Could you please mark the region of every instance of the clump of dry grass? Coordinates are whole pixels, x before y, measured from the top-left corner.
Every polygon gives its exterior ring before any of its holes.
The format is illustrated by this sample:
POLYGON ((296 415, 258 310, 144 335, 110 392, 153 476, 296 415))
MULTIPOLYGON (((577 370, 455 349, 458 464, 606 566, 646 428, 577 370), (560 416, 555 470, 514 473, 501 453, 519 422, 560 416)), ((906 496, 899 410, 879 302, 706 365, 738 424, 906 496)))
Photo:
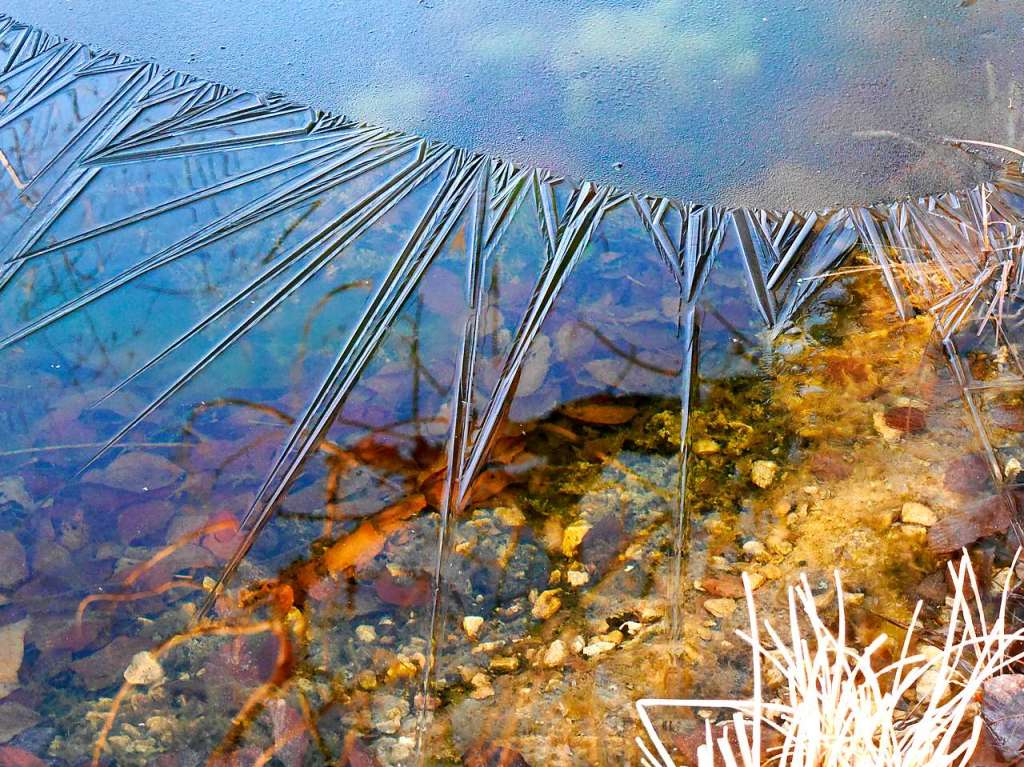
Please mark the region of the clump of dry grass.
POLYGON ((979 703, 984 683, 1024 657, 1024 629, 1008 625, 1007 603, 1012 577, 1006 580, 995 619, 987 620, 976 576, 966 554, 957 566, 949 565, 955 589, 944 643, 940 648, 915 642, 921 603, 917 606, 898 657, 877 671, 872 664, 888 639, 883 635, 862 650, 850 645, 846 635, 843 592, 838 572, 834 577, 839 610, 838 627, 834 632, 820 619, 807 578, 789 589, 789 625, 786 637, 765 621, 762 627, 770 643, 762 642, 749 582, 744 578, 751 633, 737 632, 752 647, 754 696, 749 700, 702 700, 644 699, 635 704, 651 745, 637 738, 645 767, 676 767, 649 715, 656 708, 726 709, 734 712, 730 722, 713 726, 707 721, 705 742, 697 751, 697 767, 760 767, 766 763, 786 767, 965 767, 979 742, 983 726, 979 703), (774 667, 783 679, 777 700, 764 701, 762 666, 774 667), (763 749, 765 727, 777 732, 782 746, 763 749), (929 691, 912 702, 912 691, 929 691))

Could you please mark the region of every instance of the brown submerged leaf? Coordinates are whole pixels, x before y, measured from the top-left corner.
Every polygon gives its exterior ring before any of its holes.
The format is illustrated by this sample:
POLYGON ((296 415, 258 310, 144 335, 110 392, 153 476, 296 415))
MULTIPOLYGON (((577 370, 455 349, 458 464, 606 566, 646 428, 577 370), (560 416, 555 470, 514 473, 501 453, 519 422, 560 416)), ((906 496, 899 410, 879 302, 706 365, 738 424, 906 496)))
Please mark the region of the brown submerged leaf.
POLYGON ((724 574, 724 575, 705 578, 701 580, 701 586, 707 593, 715 597, 733 598, 734 599, 743 597, 745 593, 742 580, 739 576, 724 574))
POLYGON ((176 464, 159 455, 142 452, 130 452, 119 456, 105 468, 92 470, 85 474, 83 481, 123 490, 138 492, 152 491, 173 484, 185 476, 184 470, 176 464))
POLYGON ((117 526, 118 538, 123 544, 128 545, 146 537, 164 528, 169 523, 177 509, 176 505, 168 501, 157 499, 144 501, 127 507, 118 515, 117 526))
POLYGON ((470 497, 472 503, 480 503, 494 497, 505 489, 512 482, 512 477, 506 472, 499 469, 488 469, 480 474, 471 486, 470 497))
POLYGON ((1008 760, 1003 756, 995 742, 995 737, 986 726, 982 731, 980 740, 969 760, 968 767, 1019 767, 1019 760, 1008 760))
POLYGON ((97 691, 118 684, 122 678, 122 673, 136 653, 150 648, 151 642, 140 637, 119 636, 97 652, 73 662, 70 667, 89 691, 97 691))
POLYGON ((563 412, 572 419, 586 423, 601 425, 619 425, 629 422, 636 414, 638 409, 628 406, 611 404, 587 403, 585 404, 568 404, 563 407, 563 412))
POLYGON ((11 746, 2 746, 0 749, 0 767, 47 767, 47 764, 37 757, 30 753, 19 748, 11 746))
POLYGON ((982 707, 982 715, 992 734, 997 748, 1005 758, 1012 759, 1024 753, 1024 674, 1006 674, 986 681, 983 686, 982 707))
POLYGON ((429 598, 431 582, 429 578, 425 576, 416 577, 410 582, 404 583, 395 578, 388 570, 384 569, 374 582, 374 589, 378 597, 385 603, 406 608, 426 604, 429 598))
POLYGON ((428 503, 423 495, 418 494, 409 497, 385 509, 373 517, 363 522, 351 533, 343 537, 330 547, 324 555, 324 563, 329 573, 336 574, 350 569, 356 571, 368 564, 382 551, 389 537, 404 526, 406 521, 424 509, 428 503))
POLYGON ((966 495, 982 491, 989 487, 991 480, 990 469, 984 456, 976 451, 949 462, 944 477, 944 484, 947 489, 966 495))
POLYGON ((1009 527, 1014 509, 1011 498, 998 495, 994 495, 948 514, 928 530, 928 545, 935 553, 950 553, 969 545, 981 538, 1005 532, 1009 527))
POLYGON ((925 431, 927 425, 925 412, 919 408, 909 407, 895 407, 887 409, 884 415, 885 423, 891 428, 907 433, 917 433, 925 431))

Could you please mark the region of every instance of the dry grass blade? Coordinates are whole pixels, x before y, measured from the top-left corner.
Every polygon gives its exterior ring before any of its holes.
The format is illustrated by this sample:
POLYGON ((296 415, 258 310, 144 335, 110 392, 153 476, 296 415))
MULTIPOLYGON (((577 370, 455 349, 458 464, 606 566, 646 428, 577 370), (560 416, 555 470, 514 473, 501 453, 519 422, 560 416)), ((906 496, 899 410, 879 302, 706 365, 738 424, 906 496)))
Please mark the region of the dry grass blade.
POLYGON ((755 692, 751 699, 713 700, 644 699, 635 705, 651 746, 637 738, 645 767, 675 767, 675 762, 657 732, 648 712, 656 708, 725 709, 735 712, 723 725, 706 724, 705 743, 697 750, 697 767, 757 767, 769 763, 783 767, 966 767, 981 737, 983 722, 977 705, 984 683, 1024 658, 1019 645, 1024 639, 1024 627, 1011 629, 1006 610, 1012 579, 1007 579, 995 617, 987 620, 980 591, 969 558, 965 555, 958 566, 948 565, 955 589, 943 647, 933 647, 914 641, 921 604, 917 605, 898 658, 879 669, 876 659, 887 639, 883 635, 862 650, 849 645, 846 638, 842 583, 837 572, 835 578, 839 615, 838 630, 832 631, 819 616, 807 578, 789 590, 789 635, 787 640, 766 621, 763 627, 771 644, 761 643, 749 581, 744 580, 752 633, 737 632, 751 646, 755 692), (763 701, 761 663, 770 665, 783 678, 777 704, 763 701), (779 733, 782 745, 768 754, 762 751, 761 734, 765 726, 779 733))
POLYGON ((962 139, 948 139, 949 143, 954 144, 966 144, 976 146, 982 146, 997 149, 1011 153, 1024 159, 1024 151, 1013 147, 992 142, 962 139))

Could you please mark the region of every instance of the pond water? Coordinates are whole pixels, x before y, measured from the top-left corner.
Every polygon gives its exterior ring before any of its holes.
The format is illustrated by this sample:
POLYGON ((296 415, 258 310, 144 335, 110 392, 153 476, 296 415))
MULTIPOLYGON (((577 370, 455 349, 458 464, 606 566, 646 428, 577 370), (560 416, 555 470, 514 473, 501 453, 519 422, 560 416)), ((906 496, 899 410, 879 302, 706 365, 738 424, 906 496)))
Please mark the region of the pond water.
MULTIPOLYGON (((1006 565, 1024 445, 1024 369, 1020 363, 1023 180, 1018 163, 991 168, 996 181, 955 195, 815 213, 712 208, 575 181, 318 112, 282 98, 254 96, 114 54, 94 52, 5 19, 0 22, 0 388, 0 742, 0 755, 58 765, 606 765, 638 762, 636 698, 747 695, 748 670, 739 575, 749 573, 766 616, 782 609, 786 584, 803 571, 826 603, 831 570, 842 568, 858 636, 866 640, 907 620, 919 597, 933 618, 945 595, 942 568, 950 553, 968 545, 989 571, 1006 565)), ((676 717, 662 723, 671 746, 686 756, 699 720, 676 717)))

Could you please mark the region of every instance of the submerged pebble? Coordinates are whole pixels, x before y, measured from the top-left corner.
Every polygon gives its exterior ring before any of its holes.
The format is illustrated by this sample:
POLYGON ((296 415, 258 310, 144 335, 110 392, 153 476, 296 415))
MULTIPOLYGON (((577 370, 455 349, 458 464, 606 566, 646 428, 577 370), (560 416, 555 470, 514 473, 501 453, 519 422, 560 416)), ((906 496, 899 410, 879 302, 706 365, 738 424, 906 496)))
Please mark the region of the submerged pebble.
POLYGON ((471 639, 476 639, 484 622, 483 618, 479 616, 465 616, 462 623, 463 629, 468 637, 471 639))
POLYGON ((598 640, 587 644, 582 650, 582 654, 589 659, 605 653, 615 648, 616 644, 610 641, 604 640, 598 640))
POLYGON ((715 598, 704 601, 704 608, 710 613, 718 618, 725 618, 730 616, 737 610, 737 603, 734 599, 726 598, 715 598))
POLYGON ((551 617, 558 611, 562 604, 559 595, 560 591, 556 589, 552 589, 543 592, 539 595, 532 608, 531 613, 533 617, 539 620, 545 620, 551 617))
POLYGON ((498 656, 491 659, 489 666, 490 669, 498 673, 511 673, 516 671, 519 667, 519 658, 515 656, 498 656))
POLYGON ((925 505, 917 502, 907 502, 903 504, 901 512, 901 520, 906 524, 910 524, 919 525, 925 527, 931 527, 938 521, 938 517, 932 509, 925 505))
POLYGON ((693 452, 699 456, 706 456, 716 454, 721 451, 721 447, 717 441, 711 439, 704 438, 696 440, 693 446, 693 452))
POLYGON ((494 696, 494 690, 491 684, 490 679, 487 675, 481 672, 476 674, 471 678, 470 683, 474 689, 473 689, 469 696, 475 700, 483 700, 494 696))
POLYGON ((9 532, 0 533, 0 587, 5 588, 16 585, 28 577, 28 570, 25 550, 14 534, 9 532))
POLYGON ((542 659, 542 664, 547 667, 552 668, 561 666, 566 660, 568 653, 565 643, 561 640, 555 640, 547 648, 542 659))
POLYGON ((775 462, 768 460, 758 460, 753 462, 751 470, 751 481, 757 486, 763 489, 770 487, 774 482, 778 470, 778 466, 775 462))
POLYGON ((569 584, 574 587, 579 587, 588 583, 590 579, 589 573, 584 570, 569 570, 566 575, 566 578, 569 584))
POLYGON ((377 640, 377 633, 374 627, 366 624, 358 625, 355 631, 356 636, 362 643, 371 643, 377 640))
POLYGON ((578 520, 564 529, 561 546, 561 550, 564 556, 569 557, 574 556, 580 544, 592 526, 584 520, 578 520))
POLYGON ((141 651, 134 656, 123 674, 125 680, 129 683, 135 685, 154 685, 164 680, 164 672, 162 666, 153 654, 148 651, 141 651))

